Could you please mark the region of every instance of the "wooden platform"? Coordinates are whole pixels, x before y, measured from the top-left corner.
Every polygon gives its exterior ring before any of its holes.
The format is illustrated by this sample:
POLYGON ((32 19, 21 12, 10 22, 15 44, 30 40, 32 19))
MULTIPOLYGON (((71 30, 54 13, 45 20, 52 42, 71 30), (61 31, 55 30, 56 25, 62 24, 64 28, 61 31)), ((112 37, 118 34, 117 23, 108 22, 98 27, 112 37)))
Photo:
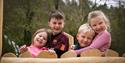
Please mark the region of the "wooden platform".
POLYGON ((40 58, 16 58, 8 57, 4 57, 2 58, 1 59, 1 63, 125 63, 125 57, 81 57, 67 58, 55 59, 54 57, 54 59, 40 58))

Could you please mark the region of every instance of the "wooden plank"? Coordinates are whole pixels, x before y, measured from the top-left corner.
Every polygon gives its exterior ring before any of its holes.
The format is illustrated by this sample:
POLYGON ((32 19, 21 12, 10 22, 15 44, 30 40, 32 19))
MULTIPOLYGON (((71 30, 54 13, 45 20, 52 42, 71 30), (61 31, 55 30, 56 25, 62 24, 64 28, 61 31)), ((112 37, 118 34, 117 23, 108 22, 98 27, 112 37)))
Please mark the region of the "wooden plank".
POLYGON ((1 59, 1 63, 125 63, 125 57, 80 57, 68 58, 54 59, 56 58, 52 59, 40 58, 16 58, 8 57, 4 57, 1 59))
POLYGON ((2 50, 2 31, 3 19, 3 0, 0 0, 0 56, 1 58, 2 50))

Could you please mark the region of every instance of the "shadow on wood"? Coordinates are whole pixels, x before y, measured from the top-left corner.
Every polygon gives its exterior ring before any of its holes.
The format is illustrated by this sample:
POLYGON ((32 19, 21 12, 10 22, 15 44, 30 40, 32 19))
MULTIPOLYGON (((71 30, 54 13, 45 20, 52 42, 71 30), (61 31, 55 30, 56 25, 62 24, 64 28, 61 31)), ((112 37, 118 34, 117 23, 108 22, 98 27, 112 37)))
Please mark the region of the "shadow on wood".
POLYGON ((125 53, 123 53, 122 57, 125 57, 125 53))
POLYGON ((74 51, 70 50, 61 55, 61 58, 66 58, 73 57, 77 57, 77 55, 74 51))
POLYGON ((37 57, 38 58, 57 58, 57 54, 55 53, 54 53, 47 51, 42 51, 42 53, 41 51, 37 57))
POLYGON ((10 53, 6 53, 1 57, 17 57, 14 53, 8 52, 10 53))
POLYGON ((102 53, 97 49, 91 49, 87 50, 81 53, 80 56, 83 57, 101 57, 102 53))
POLYGON ((106 51, 106 55, 104 56, 109 57, 119 57, 119 53, 113 50, 109 49, 106 51))
POLYGON ((19 57, 28 58, 32 58, 32 56, 29 51, 27 51, 25 52, 20 54, 19 57))

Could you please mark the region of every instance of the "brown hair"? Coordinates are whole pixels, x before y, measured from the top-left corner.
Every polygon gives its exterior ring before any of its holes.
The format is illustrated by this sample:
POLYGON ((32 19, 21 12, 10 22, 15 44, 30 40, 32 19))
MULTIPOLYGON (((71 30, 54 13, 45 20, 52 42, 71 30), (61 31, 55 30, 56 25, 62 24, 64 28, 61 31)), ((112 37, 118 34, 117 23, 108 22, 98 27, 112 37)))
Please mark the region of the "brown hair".
POLYGON ((38 33, 42 32, 46 32, 48 35, 48 30, 44 28, 40 29, 38 29, 32 36, 32 43, 34 38, 38 33))
POLYGON ((54 10, 56 11, 52 11, 49 16, 49 20, 50 22, 51 18, 61 19, 65 19, 64 13, 58 10, 54 10))

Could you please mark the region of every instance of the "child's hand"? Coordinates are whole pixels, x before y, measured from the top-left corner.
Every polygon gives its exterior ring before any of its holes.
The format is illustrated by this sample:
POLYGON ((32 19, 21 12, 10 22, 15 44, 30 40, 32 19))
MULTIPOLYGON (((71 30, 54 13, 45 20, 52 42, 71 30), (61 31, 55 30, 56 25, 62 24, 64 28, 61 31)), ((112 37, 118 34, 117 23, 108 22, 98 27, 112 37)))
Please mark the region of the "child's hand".
POLYGON ((53 49, 49 49, 48 52, 55 53, 56 53, 53 49))
POLYGON ((71 45, 69 49, 72 50, 76 49, 75 48, 75 45, 71 45))
POLYGON ((24 46, 21 46, 19 50, 21 52, 19 53, 23 53, 27 51, 28 50, 26 46, 27 45, 22 45, 24 46))

